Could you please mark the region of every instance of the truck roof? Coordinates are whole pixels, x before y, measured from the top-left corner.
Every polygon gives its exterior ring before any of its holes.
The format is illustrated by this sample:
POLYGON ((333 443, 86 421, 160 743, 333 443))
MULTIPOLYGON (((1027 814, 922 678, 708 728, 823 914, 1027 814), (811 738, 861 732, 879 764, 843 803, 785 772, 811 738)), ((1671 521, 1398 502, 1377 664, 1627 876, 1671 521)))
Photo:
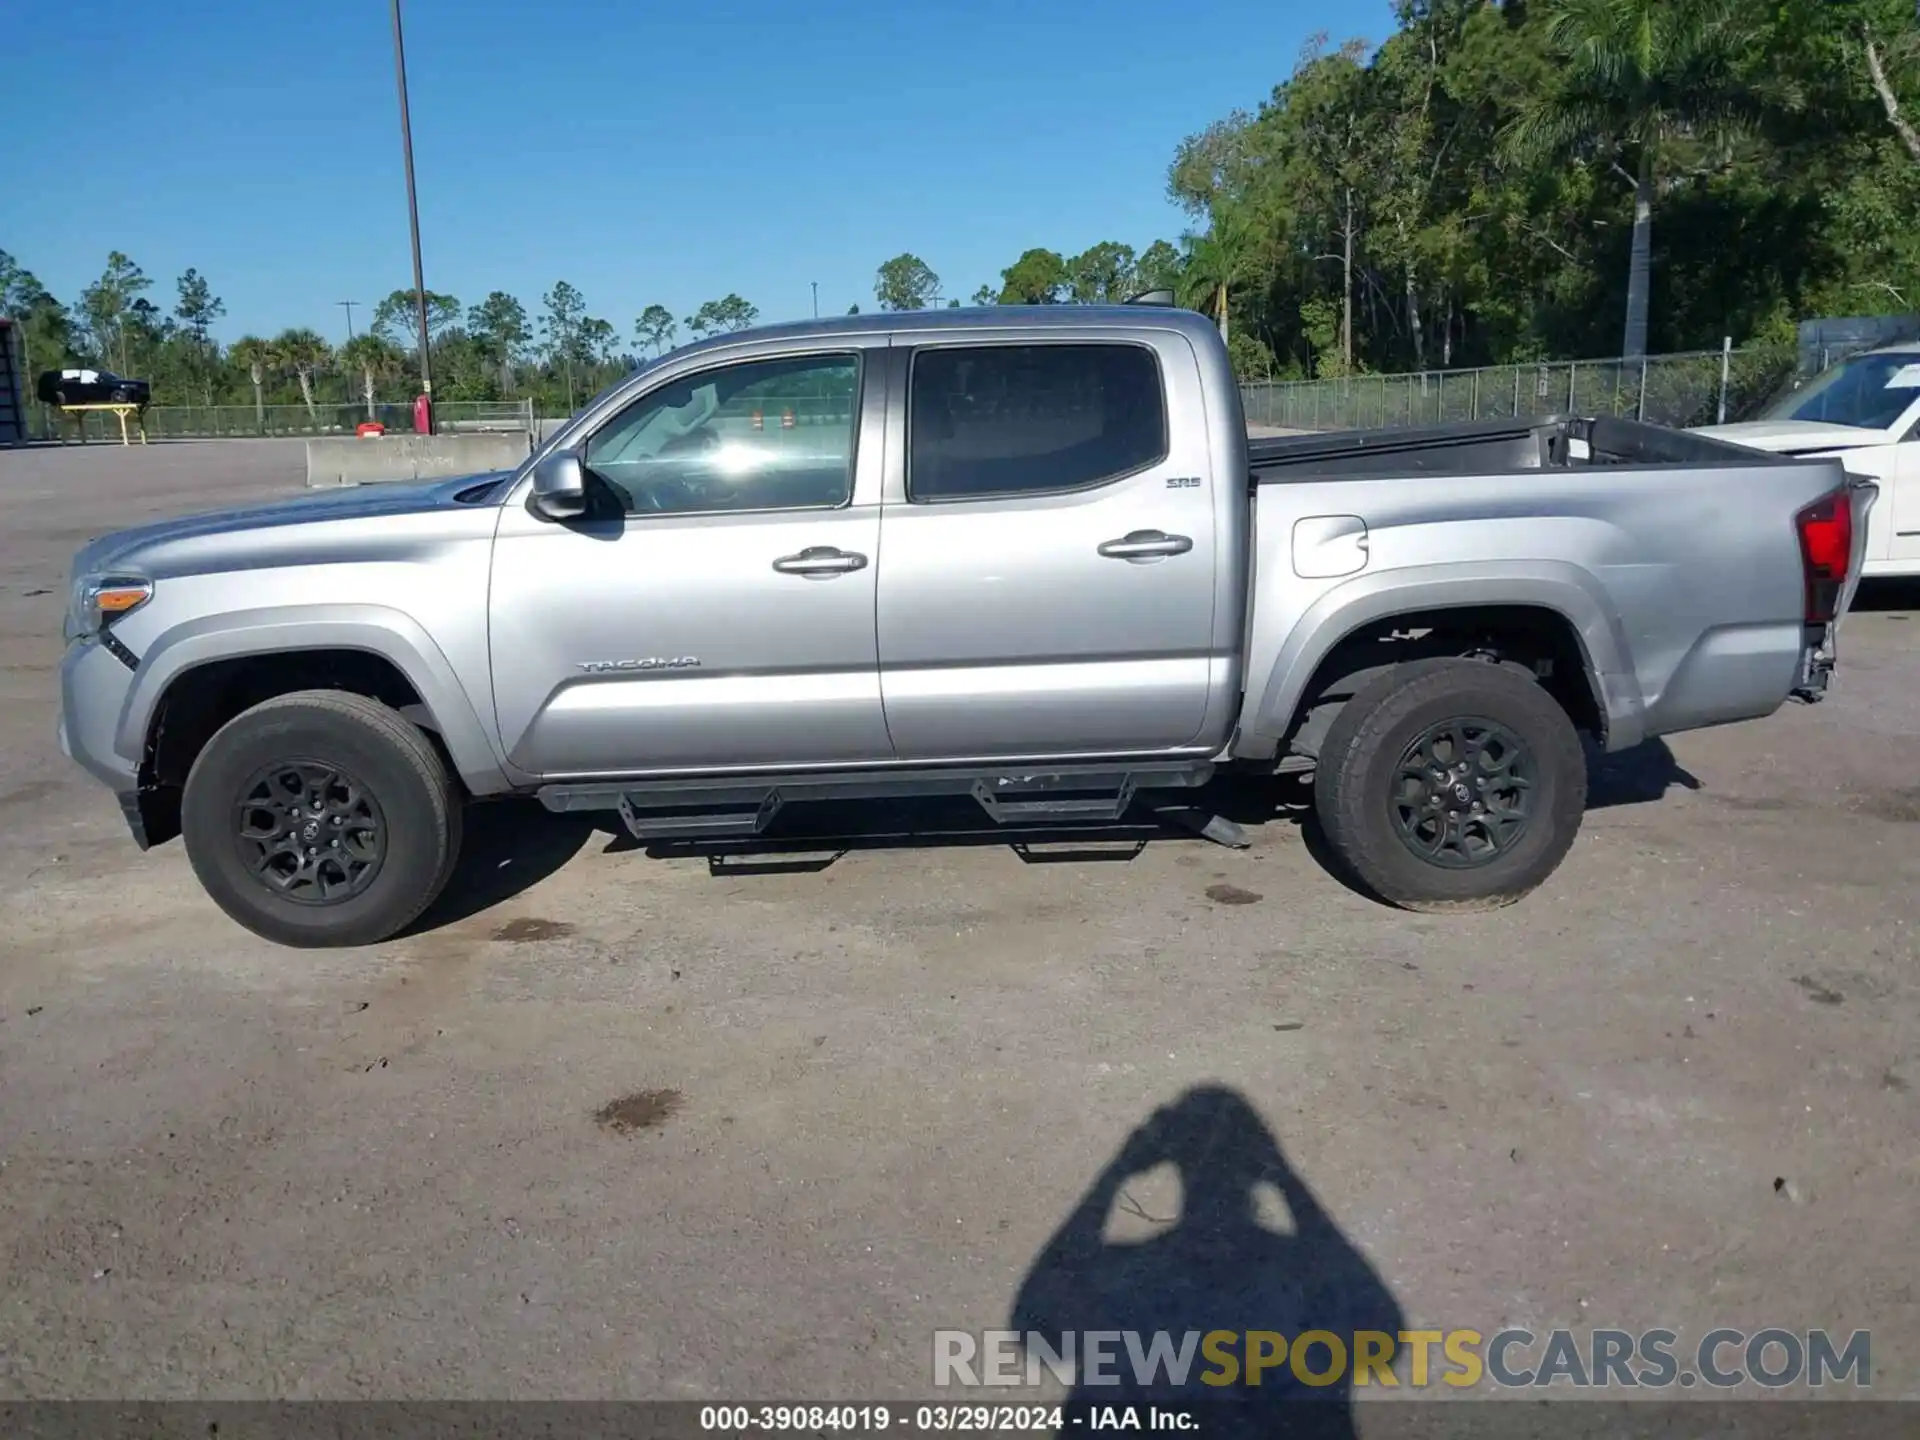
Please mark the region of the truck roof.
POLYGON ((812 340, 859 334, 1110 328, 1116 329, 1169 328, 1191 332, 1214 331, 1213 322, 1196 312, 1167 306, 1110 304, 1092 305, 1068 304, 1064 305, 1017 305, 878 312, 776 323, 707 337, 672 352, 679 354, 753 340, 772 339, 812 340))

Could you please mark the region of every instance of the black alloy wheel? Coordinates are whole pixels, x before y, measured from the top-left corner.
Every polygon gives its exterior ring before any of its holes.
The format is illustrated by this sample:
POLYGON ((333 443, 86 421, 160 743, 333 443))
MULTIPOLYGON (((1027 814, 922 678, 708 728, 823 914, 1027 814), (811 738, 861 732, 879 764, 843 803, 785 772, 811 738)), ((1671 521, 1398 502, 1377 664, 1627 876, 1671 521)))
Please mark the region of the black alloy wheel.
POLYGON ((1536 763, 1526 743, 1509 728, 1484 717, 1457 717, 1430 726, 1407 747, 1398 765, 1391 802, 1392 825, 1403 843, 1425 862, 1450 869, 1478 868, 1510 852, 1525 838, 1531 815, 1536 763))
POLYGON ((377 878, 387 852, 387 822, 377 799, 363 782, 338 766, 310 759, 273 764, 260 770, 242 785, 235 809, 235 840, 248 873, 279 898, 305 905, 337 904, 363 892, 377 878))
POLYGON ((390 707, 368 697, 333 690, 310 690, 276 696, 241 713, 219 729, 194 759, 181 797, 181 829, 195 873, 218 906, 242 926, 278 943, 301 948, 375 944, 405 929, 433 902, 451 875, 460 847, 462 793, 429 736, 390 707))
POLYGON ((1340 709, 1320 746, 1314 780, 1316 814, 1335 867, 1364 892, 1401 908, 1431 911, 1484 909, 1512 903, 1536 888, 1560 865, 1578 833, 1585 805, 1586 767, 1581 738, 1560 702, 1523 668, 1469 658, 1434 658, 1395 665, 1362 685, 1340 709))

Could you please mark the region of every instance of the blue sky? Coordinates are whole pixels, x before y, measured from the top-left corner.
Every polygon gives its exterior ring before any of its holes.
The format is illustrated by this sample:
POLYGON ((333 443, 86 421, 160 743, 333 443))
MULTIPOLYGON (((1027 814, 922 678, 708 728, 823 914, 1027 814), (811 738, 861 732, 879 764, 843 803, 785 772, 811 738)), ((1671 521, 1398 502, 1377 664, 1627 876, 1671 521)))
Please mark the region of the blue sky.
MULTIPOLYGON (((650 0, 404 0, 409 77, 427 286, 471 304, 496 287, 518 295, 532 313, 554 280, 566 278, 626 337, 639 310, 657 300, 683 318, 703 300, 739 291, 769 320, 808 315, 815 280, 822 314, 872 306, 875 267, 902 250, 920 254, 962 301, 1032 244, 1072 253, 1104 238, 1144 246, 1179 234, 1184 217, 1164 199, 1165 170, 1177 141, 1237 106, 1254 107, 1288 71, 1311 33, 1382 40, 1392 27, 1390 1, 1191 0, 1179 5, 1128 0, 820 0, 794 6, 650 0)), ((176 274, 195 265, 227 303, 222 338, 304 324, 344 339, 343 298, 370 304, 411 280, 389 17, 386 0, 293 4, 240 0, 166 0, 110 36, 57 6, 27 6, 9 20, 9 113, 26 126, 0 190, 0 244, 68 303, 120 247, 157 280, 151 298, 172 308, 176 274), (123 158, 76 162, 92 128, 123 158)))

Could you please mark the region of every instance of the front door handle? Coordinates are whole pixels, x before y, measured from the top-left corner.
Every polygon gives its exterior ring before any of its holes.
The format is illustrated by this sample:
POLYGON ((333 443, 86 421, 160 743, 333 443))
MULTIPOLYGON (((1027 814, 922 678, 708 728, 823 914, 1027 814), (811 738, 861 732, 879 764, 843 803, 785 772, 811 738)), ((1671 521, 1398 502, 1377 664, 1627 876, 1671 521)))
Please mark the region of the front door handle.
POLYGON ((797 574, 812 579, 822 579, 863 569, 868 563, 868 557, 862 554, 843 551, 833 547, 810 547, 798 553, 776 559, 772 565, 773 570, 787 574, 797 574))
POLYGON ((1190 552, 1193 547, 1192 538, 1180 535, 1170 535, 1157 530, 1132 531, 1122 538, 1105 542, 1098 546, 1098 553, 1104 557, 1139 562, 1150 561, 1190 552))

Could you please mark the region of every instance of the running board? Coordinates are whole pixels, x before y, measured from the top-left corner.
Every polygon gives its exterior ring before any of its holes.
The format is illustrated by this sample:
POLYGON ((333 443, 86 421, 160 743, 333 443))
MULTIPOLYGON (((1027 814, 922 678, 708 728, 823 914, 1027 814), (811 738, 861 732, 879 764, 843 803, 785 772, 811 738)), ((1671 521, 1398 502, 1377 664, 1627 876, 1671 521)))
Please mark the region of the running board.
MULTIPOLYGON (((1035 821, 1080 821, 1088 823, 1107 823, 1119 821, 1131 804, 1137 787, 1134 775, 1122 775, 1112 793, 1063 795, 1025 787, 1016 782, 977 780, 969 792, 990 818, 1001 825, 1035 821)), ((1106 791, 1106 785, 1075 784, 1074 790, 1106 791)))
POLYGON ((970 795, 997 824, 1112 823, 1124 817, 1139 790, 1197 789, 1212 779, 1211 761, 1144 761, 1077 765, 1054 765, 1036 769, 985 768, 807 773, 779 777, 674 779, 653 781, 552 784, 537 790, 538 799, 555 813, 616 809, 629 832, 639 839, 692 838, 749 838, 763 833, 786 804, 821 801, 970 795))

